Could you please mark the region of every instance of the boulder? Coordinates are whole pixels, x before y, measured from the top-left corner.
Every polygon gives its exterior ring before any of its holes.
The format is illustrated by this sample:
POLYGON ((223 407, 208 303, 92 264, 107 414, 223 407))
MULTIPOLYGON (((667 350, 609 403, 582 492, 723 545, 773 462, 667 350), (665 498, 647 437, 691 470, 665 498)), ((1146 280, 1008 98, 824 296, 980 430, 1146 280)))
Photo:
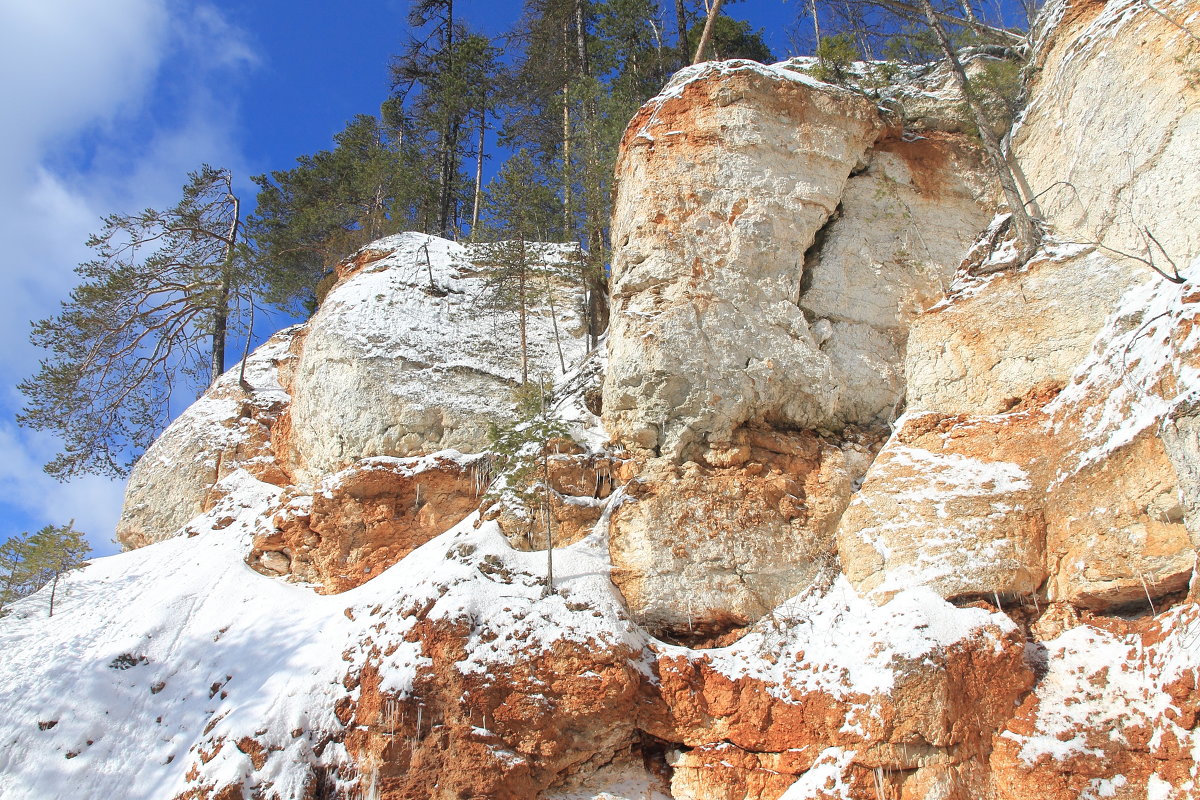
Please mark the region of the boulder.
POLYGON ((245 372, 246 387, 240 384, 240 365, 231 369, 171 423, 134 466, 128 482, 116 536, 125 549, 136 548, 174 536, 187 523, 207 509, 213 485, 236 470, 244 468, 262 480, 278 485, 286 485, 290 478, 275 457, 272 441, 273 432, 279 428, 291 399, 286 387, 304 329, 298 325, 275 334, 249 357, 245 372))
MULTIPOLYGON (((512 394, 522 377, 516 313, 497 310, 487 291, 485 277, 472 259, 483 255, 460 244, 422 234, 405 233, 374 242, 343 266, 340 279, 311 320, 295 378, 288 457, 299 478, 311 480, 343 468, 358 459, 377 456, 405 457, 425 455, 446 448, 475 453, 487 448, 489 424, 513 420, 512 394)), ((554 326, 567 365, 578 364, 587 348, 571 287, 554 285, 559 296, 552 315, 549 305, 540 300, 531 305, 528 336, 531 379, 551 378, 561 373, 554 326)), ((529 248, 534 255, 557 263, 568 256, 565 248, 529 248)))

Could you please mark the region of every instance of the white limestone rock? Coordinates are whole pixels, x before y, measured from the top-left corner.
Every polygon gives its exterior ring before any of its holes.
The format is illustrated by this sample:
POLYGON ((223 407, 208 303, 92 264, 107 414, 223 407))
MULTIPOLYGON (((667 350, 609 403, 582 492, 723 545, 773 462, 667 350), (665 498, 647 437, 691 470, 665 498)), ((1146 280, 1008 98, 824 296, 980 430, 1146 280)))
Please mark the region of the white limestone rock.
MULTIPOLYGON (((486 448, 489 423, 512 420, 512 391, 522 379, 516 313, 495 311, 469 247, 423 234, 408 233, 382 239, 366 248, 367 257, 333 288, 310 323, 295 380, 289 459, 303 479, 330 473, 364 457, 422 455, 448 448, 474 453, 486 448)), ((529 316, 530 379, 552 378, 561 372, 549 307, 538 299, 529 316)), ((582 360, 586 347, 573 293, 558 285, 556 311, 561 344, 568 369, 582 360)), ((546 258, 560 258, 560 248, 547 248, 546 258)))

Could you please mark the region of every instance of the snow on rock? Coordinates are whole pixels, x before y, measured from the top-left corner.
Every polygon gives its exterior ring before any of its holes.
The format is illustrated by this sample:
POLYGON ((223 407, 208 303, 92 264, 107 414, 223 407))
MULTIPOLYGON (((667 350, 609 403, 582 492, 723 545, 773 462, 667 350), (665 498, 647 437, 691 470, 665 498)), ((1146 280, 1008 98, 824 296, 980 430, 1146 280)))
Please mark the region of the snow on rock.
POLYGON ((246 469, 270 483, 285 484, 286 477, 275 458, 271 443, 271 432, 291 401, 282 381, 295 359, 294 350, 302 335, 303 327, 291 327, 272 336, 249 357, 243 376, 240 364, 228 371, 194 403, 176 418, 137 462, 129 479, 116 537, 127 547, 137 547, 176 535, 179 529, 202 511, 211 488, 219 480, 238 469, 246 469))
POLYGON ((949 285, 949 298, 916 319, 909 329, 905 374, 907 378, 907 406, 910 411, 991 414, 1009 410, 1038 385, 1051 381, 1063 385, 1084 359, 1125 290, 1148 279, 1143 269, 1089 248, 1060 255, 1053 241, 1047 252, 1019 271, 995 274, 985 281, 961 275, 949 285))
POLYGON ((984 460, 955 453, 934 452, 897 441, 888 446, 872 467, 861 492, 856 494, 841 521, 839 548, 843 569, 859 589, 885 599, 913 585, 931 586, 948 598, 999 594, 1023 596, 1034 592, 1044 580, 1045 526, 1028 473, 1017 464, 1001 460, 984 460))
MULTIPOLYGON (((448 447, 474 453, 486 448, 488 424, 511 419, 511 393, 522 377, 516 312, 496 310, 482 270, 473 259, 484 255, 481 250, 423 234, 405 233, 374 242, 343 268, 342 277, 311 320, 294 380, 288 459, 302 479, 312 479, 364 457, 421 455, 448 447)), ((551 381, 562 372, 553 328, 556 322, 567 368, 579 364, 587 348, 574 291, 558 283, 553 317, 544 297, 545 285, 531 288, 537 295, 529 317, 530 377, 551 381)), ((561 246, 530 251, 557 263, 566 256, 561 246)))
MULTIPOLYGON (((275 337, 246 364, 247 389, 232 371, 171 427, 134 472, 121 537, 137 550, 97 561, 63 579, 52 619, 45 591, 15 603, 0 620, 0 795, 4 800, 394 798, 774 800, 1085 800, 1182 800, 1200 794, 1200 613, 1191 579, 1200 535, 1200 262, 1195 251, 1194 95, 1185 25, 1200 20, 1194 1, 1051 4, 1035 58, 1041 69, 1015 143, 1053 226, 1044 251, 1025 267, 976 278, 956 258, 992 214, 974 152, 950 119, 956 100, 931 73, 873 98, 818 82, 793 65, 709 64, 686 69, 633 120, 623 144, 614 217, 613 322, 605 353, 585 354, 575 288, 553 284, 555 305, 533 305, 531 373, 554 384, 551 408, 575 439, 551 439, 533 476, 547 505, 475 510, 491 479, 483 431, 511 415, 510 390, 519 377, 514 317, 490 310, 480 250, 415 233, 382 239, 350 258, 314 320, 275 337), (1147 255, 1176 261, 1185 283, 1170 283, 1124 252, 1147 255), (1062 199, 1063 182, 1100 191, 1079 208, 1062 199), (890 98, 926 111, 903 131, 890 98)), ((571 247, 530 246, 545 261, 570 261, 571 247)))
MULTIPOLYGON (((339 280, 311 321, 276 334, 249 357, 242 387, 240 366, 232 369, 172 423, 136 465, 130 480, 117 536, 126 547, 136 547, 177 534, 181 527, 206 508, 212 486, 222 477, 241 467, 276 485, 310 484, 367 456, 421 456, 450 446, 476 453, 486 448, 488 424, 512 419, 511 391, 521 378, 515 313, 496 309, 480 262, 487 259, 486 247, 462 245, 422 234, 404 233, 373 242, 340 267, 339 280)), ((555 383, 564 373, 579 370, 586 348, 574 289, 556 280, 554 313, 548 305, 545 284, 533 287, 529 325, 531 379, 555 383)), ((571 246, 529 242, 532 260, 567 270, 576 250, 571 246)))
POLYGON ((1195 0, 1112 0, 1108 2, 1079 3, 1058 0, 1048 3, 1034 61, 1033 79, 1028 106, 1013 137, 1014 150, 1043 212, 1063 235, 1080 242, 1098 242, 1167 264, 1151 236, 1181 265, 1200 252, 1200 233, 1193 222, 1200 202, 1200 186, 1190 177, 1200 172, 1200 93, 1195 76, 1198 63, 1196 36, 1200 21, 1195 0))
POLYGON ((702 455, 708 442, 727 443, 736 427, 755 418, 770 417, 808 427, 838 418, 829 401, 837 389, 828 361, 819 351, 797 302, 804 268, 803 255, 836 207, 849 176, 877 136, 881 125, 871 103, 848 92, 801 79, 796 73, 739 61, 691 68, 641 109, 627 128, 618 164, 613 226, 612 308, 603 414, 606 429, 622 446, 684 460, 702 455))
POLYGON ((1196 716, 1200 708, 1196 677, 1200 672, 1200 620, 1195 604, 1133 622, 1100 619, 1068 630, 1044 644, 1045 675, 998 738, 991 762, 1002 797, 1021 800, 1046 797, 1191 798, 1200 790, 1200 727, 1196 716))
POLYGON ((1188 416, 1200 391, 1200 337, 1195 326, 1200 297, 1189 288, 1200 262, 1182 269, 1187 284, 1169 282, 1144 266, 1095 250, 1081 254, 1052 240, 1046 252, 1022 269, 955 283, 962 289, 917 319, 909 339, 910 409, 866 477, 839 528, 839 552, 848 574, 861 591, 876 591, 882 600, 893 590, 918 583, 933 586, 946 596, 1026 602, 1034 596, 1105 610, 1186 590, 1195 562, 1195 549, 1184 522, 1197 494, 1181 496, 1189 473, 1188 416), (992 465, 994 470, 947 483, 942 468, 925 468, 949 458, 963 457, 992 465), (1026 486, 1015 493, 1001 485, 1003 470, 1025 475, 1026 486), (1179 431, 1172 440, 1173 456, 1157 431, 1179 431))
POLYGON ((255 537, 247 562, 255 569, 269 575, 282 575, 312 584, 324 593, 338 593, 362 584, 401 559, 411 551, 461 521, 477 508, 487 479, 488 464, 485 456, 468 456, 449 450, 418 458, 400 459, 389 457, 368 458, 323 479, 319 485, 288 487, 282 510, 275 515, 273 531, 255 537))

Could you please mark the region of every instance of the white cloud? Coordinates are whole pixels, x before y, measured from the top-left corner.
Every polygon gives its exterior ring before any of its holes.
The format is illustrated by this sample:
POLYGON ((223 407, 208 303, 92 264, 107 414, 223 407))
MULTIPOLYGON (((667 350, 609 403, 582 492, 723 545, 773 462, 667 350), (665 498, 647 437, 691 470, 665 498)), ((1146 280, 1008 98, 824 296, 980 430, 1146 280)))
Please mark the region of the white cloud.
MULTIPOLYGON (((53 2, 0 2, 0 73, 6 76, 0 97, 8 124, 0 127, 0 234, 4 288, 0 298, 0 408, 0 501, 47 522, 61 523, 73 515, 97 546, 110 540, 120 506, 121 483, 87 477, 63 486, 44 474, 40 466, 57 450, 53 439, 17 429, 11 421, 22 401, 15 384, 34 373, 40 353, 27 343, 30 320, 53 315, 76 281, 72 268, 90 255, 83 242, 100 227, 101 215, 173 203, 188 171, 207 161, 246 174, 237 137, 237 94, 241 76, 259 60, 245 33, 230 25, 214 6, 170 0, 57 0, 53 2)), ((0 512, 0 537, 13 532, 0 512)))
POLYGON ((9 121, 0 132, 0 176, 7 177, 39 158, 45 147, 57 139, 75 134, 83 126, 105 123, 143 97, 163 57, 169 15, 163 0, 56 0, 52 2, 10 2, 0 5, 0 74, 6 75, 3 101, 9 121))
POLYGON ((116 546, 111 542, 116 521, 120 515, 123 482, 92 476, 77 479, 68 484, 59 484, 42 471, 41 465, 55 453, 58 444, 49 437, 20 430, 10 423, 0 421, 0 504, 8 505, 35 521, 28 525, 15 525, 8 533, 15 533, 22 529, 35 530, 45 524, 65 524, 73 519, 76 529, 84 532, 95 550, 105 554, 116 551, 116 546))

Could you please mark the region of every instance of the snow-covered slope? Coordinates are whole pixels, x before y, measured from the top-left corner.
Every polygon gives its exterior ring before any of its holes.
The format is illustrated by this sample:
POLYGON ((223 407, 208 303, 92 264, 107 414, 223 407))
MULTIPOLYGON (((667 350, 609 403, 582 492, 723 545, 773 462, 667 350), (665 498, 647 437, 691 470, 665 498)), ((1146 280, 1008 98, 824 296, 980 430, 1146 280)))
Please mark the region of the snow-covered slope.
MULTIPOLYGON (((573 281, 551 284, 555 301, 533 306, 531 377, 555 375, 544 433, 485 454, 487 423, 511 418, 511 387, 519 380, 513 316, 489 313, 480 250, 414 233, 387 238, 352 256, 313 322, 280 334, 251 358, 244 387, 232 373, 166 433, 129 488, 138 548, 67 576, 51 619, 45 591, 15 605, 0 626, 0 800, 148 798, 175 800, 1071 800, 1189 800, 1200 795, 1200 618, 1194 567, 1200 528, 1200 259, 1188 230, 1161 237, 1184 282, 1167 282, 1143 262, 1077 236, 1067 207, 1050 200, 1047 246, 1027 264, 980 276, 973 267, 1004 249, 998 222, 959 266, 955 255, 992 215, 969 140, 934 119, 952 98, 917 87, 918 120, 778 67, 734 63, 690 69, 638 115, 625 140, 614 220, 614 322, 603 353, 584 354, 573 281)), ((1178 189, 1197 148, 1174 130, 1192 115, 1186 32, 1200 10, 1194 0, 1148 6, 1137 0, 1067 6, 1055 1, 1019 143, 1036 183, 1089 181, 1173 226, 1200 213, 1192 193, 1178 189), (1130 130, 1119 96, 1095 90, 1104 83, 1136 88, 1133 107, 1173 110, 1139 120, 1133 180, 1110 157, 1130 130), (1055 84, 1077 75, 1086 92, 1055 84), (1121 133, 1099 144, 1091 130, 1121 133)), ((548 259, 570 259, 568 249, 537 248, 548 259)))

